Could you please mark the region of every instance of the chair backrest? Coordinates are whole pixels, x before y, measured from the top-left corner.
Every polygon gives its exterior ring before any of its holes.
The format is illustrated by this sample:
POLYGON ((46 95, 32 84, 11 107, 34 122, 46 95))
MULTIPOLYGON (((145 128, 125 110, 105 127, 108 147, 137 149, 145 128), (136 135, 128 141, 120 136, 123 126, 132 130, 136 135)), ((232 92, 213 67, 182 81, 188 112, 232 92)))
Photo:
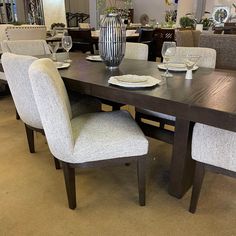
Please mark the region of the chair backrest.
POLYGON ((54 156, 61 160, 65 160, 68 155, 72 155, 74 147, 74 141, 71 124, 71 109, 66 89, 63 81, 58 71, 55 67, 53 63, 50 59, 40 59, 31 64, 29 71, 29 75, 35 100, 39 111, 43 126, 44 131, 49 145, 50 150, 54 156))
MULTIPOLYGON (((8 24, 0 24, 0 42, 5 41, 3 40, 7 40, 6 29, 7 27, 12 26, 14 25, 8 24)), ((0 53, 2 53, 1 46, 0 44, 0 53)))
POLYGON ((197 30, 177 30, 176 33, 176 40, 177 46, 190 47, 198 47, 200 34, 201 34, 201 31, 197 30))
POLYGON ((37 128, 42 129, 42 125, 40 117, 34 98, 33 93, 29 79, 28 71, 29 67, 37 58, 32 57, 28 56, 17 55, 9 53, 4 53, 1 58, 3 67, 7 81, 16 107, 17 111, 21 118, 23 122, 33 127, 37 128))
POLYGON ((148 45, 140 43, 135 43, 127 42, 126 45, 125 58, 128 59, 147 60, 148 58, 148 45))
POLYGON ((200 60, 197 63, 198 66, 208 68, 215 68, 216 62, 216 51, 213 49, 208 48, 190 47, 176 47, 176 54, 174 59, 172 60, 179 61, 188 55, 196 55, 201 56, 200 60))
POLYGON ((164 41, 175 41, 175 30, 173 29, 164 29, 158 28, 154 30, 154 34, 153 35, 154 39, 154 43, 156 51, 156 57, 162 57, 161 53, 162 47, 164 41))
POLYGON ((72 37, 72 41, 75 42, 79 42, 90 43, 92 41, 91 30, 92 29, 81 29, 71 30, 72 29, 68 30, 68 34, 72 37))
POLYGON ((210 48, 215 49, 217 53, 216 64, 216 68, 227 69, 235 70, 236 66, 236 49, 235 51, 236 45, 236 35, 225 35, 213 34, 209 35, 205 34, 201 34, 199 43, 199 47, 206 47, 210 48))
POLYGON ((11 41, 3 41, 2 44, 2 51, 4 52, 8 52, 16 54, 25 55, 29 55, 33 56, 38 55, 45 55, 50 54, 50 51, 48 46, 45 40, 15 40, 11 41))
POLYGON ((45 40, 46 38, 46 26, 40 25, 32 25, 30 26, 10 26, 5 29, 7 38, 9 40, 30 40, 41 39, 45 40))
POLYGON ((140 43, 145 42, 151 42, 153 39, 153 31, 154 33, 153 29, 141 29, 139 36, 138 42, 140 43))

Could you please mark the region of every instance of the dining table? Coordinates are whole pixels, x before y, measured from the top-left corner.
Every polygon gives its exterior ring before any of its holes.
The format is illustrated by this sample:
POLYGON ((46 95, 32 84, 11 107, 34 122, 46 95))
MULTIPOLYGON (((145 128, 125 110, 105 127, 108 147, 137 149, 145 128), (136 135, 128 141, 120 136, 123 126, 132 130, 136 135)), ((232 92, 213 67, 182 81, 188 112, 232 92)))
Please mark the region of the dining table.
POLYGON ((62 77, 68 89, 73 91, 118 103, 130 105, 140 108, 163 113, 169 115, 176 116, 174 138, 171 162, 170 167, 170 174, 168 190, 170 195, 181 198, 192 185, 195 163, 191 157, 191 137, 194 123, 197 122, 227 130, 236 132, 236 71, 200 68, 193 73, 193 80, 185 80, 185 72, 174 72, 173 78, 167 78, 165 83, 147 88, 128 88, 112 85, 108 83, 109 77, 129 74, 136 75, 147 75, 155 78, 160 79, 161 75, 156 62, 137 60, 124 59, 118 69, 114 70, 110 70, 101 62, 97 62, 86 60, 86 55, 81 53, 70 53, 70 57, 73 61, 68 69, 59 70, 62 77))
POLYGON ((80 93, 117 103, 131 105, 143 109, 159 112, 176 117, 173 147, 169 175, 169 182, 168 191, 170 195, 179 198, 183 197, 184 195, 192 185, 195 163, 191 157, 191 141, 193 126, 195 122, 201 123, 227 130, 236 132, 236 71, 217 69, 200 68, 193 73, 193 80, 185 80, 185 72, 172 72, 174 76, 166 79, 166 83, 147 88, 129 88, 111 85, 107 82, 111 76, 117 76, 130 74, 135 75, 146 75, 151 76, 157 79, 161 79, 161 71, 159 71, 157 63, 148 61, 124 59, 118 69, 114 70, 110 70, 101 62, 97 62, 86 60, 87 55, 82 53, 72 52, 70 54, 71 64, 68 68, 59 70, 60 74, 64 81, 67 89, 80 93))

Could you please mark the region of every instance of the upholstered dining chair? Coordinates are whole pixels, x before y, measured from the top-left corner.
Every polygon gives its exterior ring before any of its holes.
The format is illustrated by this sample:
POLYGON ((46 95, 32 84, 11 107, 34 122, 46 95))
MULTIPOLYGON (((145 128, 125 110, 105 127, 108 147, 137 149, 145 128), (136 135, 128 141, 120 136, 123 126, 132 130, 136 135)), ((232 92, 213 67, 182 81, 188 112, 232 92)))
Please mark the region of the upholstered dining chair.
MULTIPOLYGON (((126 47, 125 54, 124 58, 127 59, 143 60, 147 60, 148 58, 148 45, 141 43, 126 42, 126 47)), ((117 103, 102 99, 101 102, 112 107, 112 110, 120 110, 121 107, 125 105, 123 104, 117 103)))
POLYGON ((145 159, 148 149, 148 142, 141 130, 127 111, 120 111, 93 113, 82 115, 72 118, 71 110, 65 86, 58 72, 53 65, 52 61, 48 59, 40 59, 32 63, 29 70, 29 74, 33 92, 50 149, 53 155, 61 161, 64 174, 69 206, 72 210, 76 208, 75 171, 76 167, 82 166, 86 167, 115 162, 125 163, 129 160, 136 160, 138 165, 138 173, 139 201, 140 205, 145 205, 145 169, 144 165, 145 159))
POLYGON ((193 129, 192 144, 192 157, 196 162, 195 174, 194 177, 192 194, 190 206, 189 210, 191 213, 195 213, 201 189, 202 183, 204 178, 205 170, 210 170, 214 172, 224 174, 232 177, 236 177, 236 133, 234 132, 225 130, 202 124, 196 123, 193 129))
POLYGON ((126 45, 125 56, 123 56, 127 59, 146 60, 148 59, 148 45, 141 43, 137 43, 127 42, 126 45))
MULTIPOLYGON (((21 55, 28 55, 33 56, 38 55, 36 56, 41 56, 45 55, 50 54, 50 51, 48 46, 45 40, 14 40, 8 41, 10 40, 5 40, 1 42, 2 51, 4 52, 8 52, 21 55)), ((16 119, 20 119, 19 115, 16 111, 16 119)), ((4 74, 3 79, 4 80, 6 80, 5 74, 3 73, 4 74)))
POLYGON ((41 39, 45 40, 46 38, 46 32, 47 30, 45 25, 25 25, 23 26, 8 26, 5 30, 7 40, 30 40, 41 39))
MULTIPOLYGON (((33 93, 29 79, 28 71, 30 66, 37 58, 29 56, 19 55, 14 54, 10 53, 4 53, 2 56, 2 63, 8 83, 13 99, 17 111, 21 119, 24 123, 30 152, 33 153, 35 152, 34 139, 34 131, 44 133, 42 123, 40 117, 34 98, 33 93)), ((78 115, 81 112, 90 112, 99 111, 99 107, 100 105, 98 101, 88 98, 81 98, 78 103, 73 105, 73 111, 74 115, 78 115)), ((55 161, 56 167, 59 167, 59 162, 55 161)))
MULTIPOLYGON (((144 109, 136 108, 136 120, 143 129, 143 130, 147 130, 146 135, 151 137, 156 138, 168 143, 173 144, 173 136, 174 132, 169 130, 165 129, 165 125, 169 125, 174 126, 175 124, 175 117, 170 115, 152 111, 144 109), (159 122, 160 126, 161 127, 153 126, 155 125, 148 124, 141 119, 145 119, 157 122, 159 122)), ((216 58, 216 51, 213 49, 208 48, 188 47, 177 47, 176 50, 176 54, 174 59, 172 60, 176 62, 182 58, 186 57, 188 55, 197 55, 201 56, 201 58, 198 62, 198 66, 201 67, 211 68, 215 68, 216 58)))
POLYGON ((48 45, 45 40, 13 40, 11 41, 3 41, 2 44, 2 51, 4 52, 8 52, 21 55, 27 55, 34 56, 39 55, 37 56, 51 54, 49 49, 48 45))

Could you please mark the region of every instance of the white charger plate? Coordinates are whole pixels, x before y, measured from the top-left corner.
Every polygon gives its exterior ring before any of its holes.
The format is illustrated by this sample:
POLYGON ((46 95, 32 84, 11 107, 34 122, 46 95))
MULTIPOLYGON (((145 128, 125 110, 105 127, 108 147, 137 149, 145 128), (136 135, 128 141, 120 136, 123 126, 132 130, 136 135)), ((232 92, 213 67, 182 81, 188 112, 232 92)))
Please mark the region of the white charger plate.
POLYGON ((100 55, 90 55, 92 56, 87 56, 86 59, 90 61, 102 62, 102 57, 101 59, 100 55))
MULTIPOLYGON (((168 67, 169 72, 170 71, 181 72, 186 72, 187 70, 186 66, 184 64, 172 63, 172 64, 170 63, 168 67)), ((166 70, 166 68, 165 64, 158 64, 158 68, 162 70, 166 70)), ((193 68, 193 71, 197 70, 199 68, 196 64, 193 68)))
MULTIPOLYGON (((160 79, 155 78, 151 76, 143 76, 133 75, 133 77, 137 77, 136 76, 141 78, 142 77, 148 79, 144 82, 136 82, 138 81, 132 82, 124 82, 121 80, 119 79, 123 77, 123 79, 126 75, 122 75, 124 76, 114 76, 109 78, 108 83, 114 85, 122 87, 131 88, 139 88, 152 87, 158 84, 161 84, 162 80, 160 79)), ((131 77, 131 75, 127 75, 129 77, 131 77)))
POLYGON ((58 62, 54 62, 55 65, 57 69, 64 69, 69 67, 70 65, 70 63, 58 62))

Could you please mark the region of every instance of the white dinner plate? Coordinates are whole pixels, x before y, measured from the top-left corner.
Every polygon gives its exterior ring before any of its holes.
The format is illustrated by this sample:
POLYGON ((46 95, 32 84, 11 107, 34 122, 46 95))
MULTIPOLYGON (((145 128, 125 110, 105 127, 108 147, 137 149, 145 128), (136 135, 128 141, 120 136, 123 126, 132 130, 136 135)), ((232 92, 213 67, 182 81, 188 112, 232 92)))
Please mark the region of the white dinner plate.
POLYGON ((92 56, 87 56, 86 59, 90 61, 92 61, 101 62, 102 61, 102 57, 101 59, 100 55, 90 55, 92 56))
POLYGON ((163 81, 160 79, 158 79, 151 76, 147 76, 129 75, 124 75, 122 76, 114 76, 109 78, 108 83, 114 85, 122 87, 131 88, 139 88, 152 87, 156 85, 161 83, 163 81), (133 81, 136 81, 134 82, 132 82, 131 78, 133 78, 133 81), (127 80, 125 79, 127 76, 127 80), (136 82, 138 81, 140 81, 141 82, 136 82), (130 82, 125 82, 128 81, 130 82))
MULTIPOLYGON (((180 63, 179 64, 177 63, 170 63, 168 67, 169 72, 170 71, 183 72, 187 71, 187 69, 185 65, 180 63)), ((166 70, 166 66, 163 64, 158 64, 158 68, 162 70, 166 70)), ((197 70, 199 68, 196 64, 193 68, 193 71, 197 70)))
POLYGON ((57 69, 64 69, 69 67, 70 65, 70 63, 58 62, 54 62, 54 64, 55 64, 57 69))

